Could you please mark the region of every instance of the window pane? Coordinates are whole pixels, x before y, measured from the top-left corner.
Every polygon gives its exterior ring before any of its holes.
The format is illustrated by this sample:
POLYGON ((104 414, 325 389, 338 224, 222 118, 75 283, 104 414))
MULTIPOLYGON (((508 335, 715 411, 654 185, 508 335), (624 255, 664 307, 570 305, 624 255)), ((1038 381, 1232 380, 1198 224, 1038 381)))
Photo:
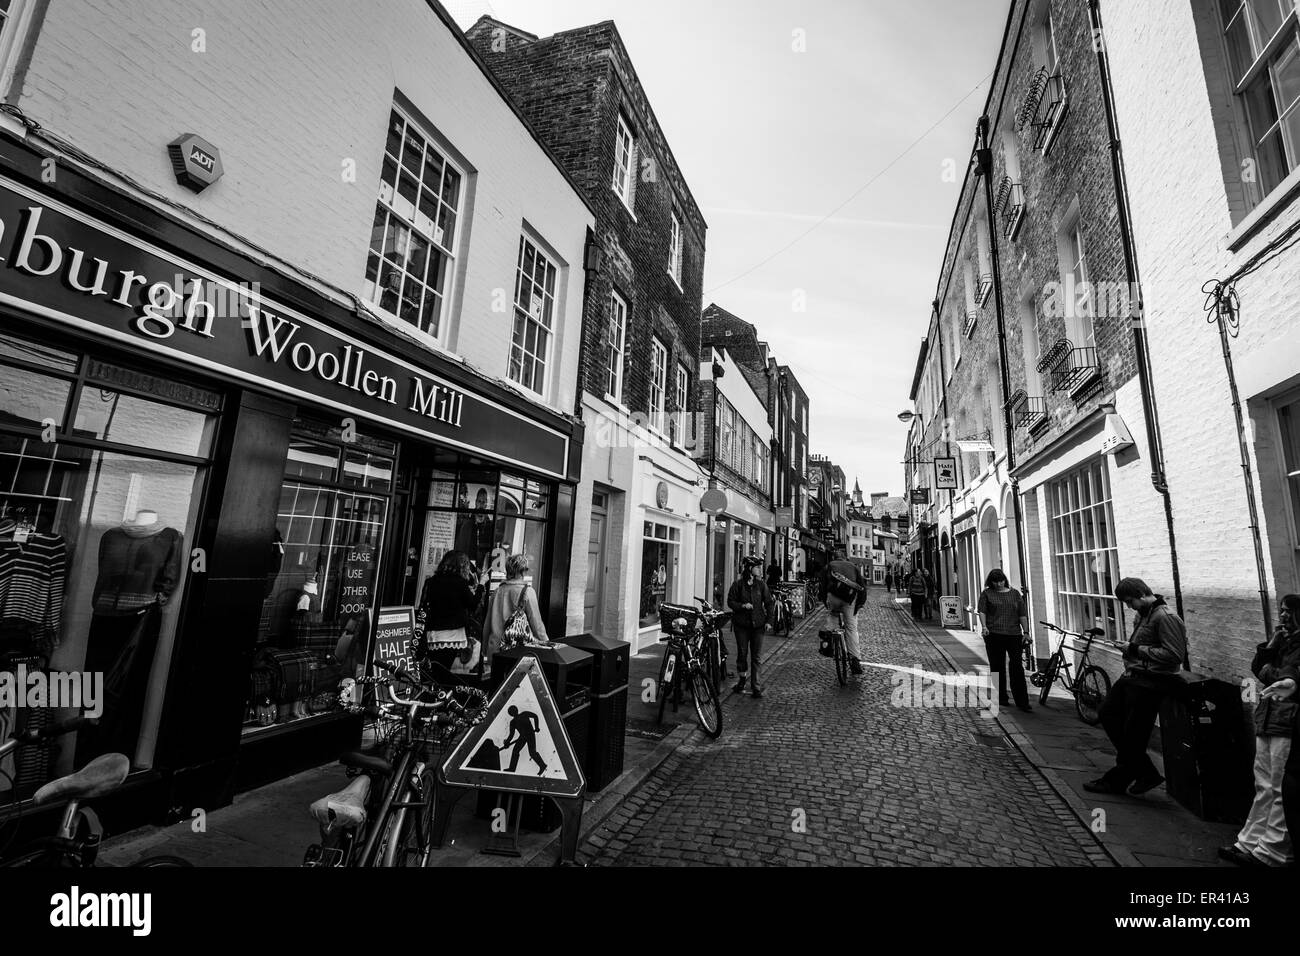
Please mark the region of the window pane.
POLYGON ((339 451, 335 447, 301 438, 293 437, 290 442, 285 473, 287 477, 295 477, 321 481, 333 481, 336 473, 339 459, 339 451))
POLYGON ((102 388, 88 387, 82 391, 73 431, 80 435, 113 442, 192 456, 203 456, 207 454, 215 426, 215 418, 190 410, 164 404, 102 388))
POLYGON ((18 424, 40 427, 45 420, 53 420, 60 429, 63 425, 72 384, 66 381, 0 363, 0 423, 18 424))
POLYGON ((0 358, 11 358, 40 366, 53 371, 76 374, 78 361, 77 355, 5 335, 0 335, 0 358))
POLYGON ((387 491, 391 489, 393 464, 392 460, 360 452, 347 451, 344 457, 344 467, 342 477, 343 484, 375 491, 387 491))

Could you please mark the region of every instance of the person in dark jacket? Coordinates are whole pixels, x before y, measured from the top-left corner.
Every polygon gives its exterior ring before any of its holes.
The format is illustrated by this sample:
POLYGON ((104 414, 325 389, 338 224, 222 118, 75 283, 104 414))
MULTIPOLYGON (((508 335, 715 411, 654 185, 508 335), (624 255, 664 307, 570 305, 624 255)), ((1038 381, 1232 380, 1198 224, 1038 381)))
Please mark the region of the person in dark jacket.
POLYGON ((774 558, 770 565, 768 566, 766 574, 769 588, 781 582, 783 574, 780 566, 774 558))
POLYGON ((1022 644, 1029 627, 1027 606, 1023 594, 1011 588, 1005 573, 996 567, 987 576, 984 590, 978 599, 978 612, 981 622, 981 630, 991 671, 998 676, 1000 706, 1009 706, 1008 689, 1014 698, 1017 708, 1025 712, 1031 711, 1023 665, 1022 644), (1011 664, 1008 672, 1007 661, 1011 664))
POLYGON ((1162 699, 1171 690, 1183 663, 1186 649, 1186 631, 1183 621, 1168 608, 1162 595, 1154 594, 1141 578, 1123 578, 1115 588, 1114 595, 1137 614, 1132 636, 1123 654, 1126 670, 1109 692, 1101 707, 1101 722, 1117 752, 1116 765, 1100 778, 1083 784, 1085 790, 1096 793, 1141 795, 1164 781, 1146 752, 1162 699))
POLYGON ((467 626, 480 598, 480 583, 469 557, 463 551, 451 550, 444 555, 433 576, 426 581, 423 591, 420 608, 424 616, 424 640, 422 649, 441 665, 450 666, 455 656, 469 646, 467 626))
POLYGON ((735 693, 743 693, 748 679, 753 698, 762 698, 759 680, 759 666, 764 629, 773 612, 773 598, 761 575, 762 561, 759 557, 749 556, 743 559, 741 577, 731 585, 726 602, 733 613, 732 622, 737 645, 737 667, 739 680, 735 687, 735 693))
POLYGON ((921 568, 916 567, 903 578, 910 600, 913 620, 922 620, 924 616, 929 586, 921 568))
POLYGON ((892 594, 893 588, 893 581, 894 581, 892 568, 887 568, 884 576, 886 589, 888 594, 892 594))
POLYGON ((1252 672, 1264 686, 1255 708, 1256 752, 1254 766, 1255 798, 1246 820, 1234 844, 1220 848, 1219 856, 1239 865, 1285 866, 1294 862, 1295 855, 1284 807, 1284 776, 1290 755, 1298 708, 1295 696, 1296 681, 1300 674, 1300 595, 1287 594, 1280 601, 1280 623, 1270 640, 1258 645, 1251 667, 1252 672))
POLYGON ((822 597, 832 621, 838 621, 844 632, 844 640, 852 673, 862 674, 856 616, 865 602, 867 591, 867 583, 860 566, 847 560, 846 553, 841 549, 833 552, 833 559, 824 571, 821 586, 822 597))

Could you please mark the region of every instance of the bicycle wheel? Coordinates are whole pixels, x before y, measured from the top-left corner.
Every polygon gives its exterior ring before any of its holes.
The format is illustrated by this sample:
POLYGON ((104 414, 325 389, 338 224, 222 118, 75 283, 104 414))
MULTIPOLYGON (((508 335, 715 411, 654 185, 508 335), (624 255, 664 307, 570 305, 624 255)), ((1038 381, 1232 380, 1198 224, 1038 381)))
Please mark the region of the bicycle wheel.
POLYGON ((193 867, 193 864, 189 861, 177 856, 160 855, 152 857, 145 858, 131 865, 134 868, 179 867, 193 867))
POLYGON ((720 736, 722 729, 722 710, 715 690, 704 671, 697 664, 690 667, 690 685, 696 713, 702 728, 711 738, 716 739, 720 736))
POLYGON ((1047 703, 1052 687, 1056 680, 1060 659, 1058 655, 1053 655, 1050 659, 1042 674, 1042 682, 1040 686, 1039 701, 1043 706, 1047 703))
MULTIPOLYGON (((395 867, 401 844, 402 833, 408 816, 407 807, 398 807, 391 810, 374 857, 374 866, 388 868, 395 867)), ((407 800, 410 788, 404 788, 398 796, 398 800, 407 800)))
POLYGON ((1080 719, 1090 725, 1096 726, 1101 720, 1101 707, 1110 689, 1110 677, 1104 670, 1094 665, 1089 665, 1084 667, 1076 684, 1075 692, 1076 706, 1080 719))
POLYGON ((836 636, 833 649, 836 675, 841 688, 847 686, 849 670, 847 651, 842 636, 836 636))

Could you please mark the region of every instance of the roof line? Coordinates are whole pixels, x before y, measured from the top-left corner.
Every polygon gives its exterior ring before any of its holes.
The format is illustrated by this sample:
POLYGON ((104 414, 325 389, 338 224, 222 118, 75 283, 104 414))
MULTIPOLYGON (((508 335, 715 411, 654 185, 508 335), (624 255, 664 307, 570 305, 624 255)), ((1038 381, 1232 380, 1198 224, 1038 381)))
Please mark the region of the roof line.
POLYGON ((463 31, 438 0, 425 0, 426 4, 453 34, 462 48, 471 58, 503 101, 510 109, 591 213, 594 219, 598 214, 596 208, 559 159, 558 155, 546 144, 481 56, 468 40, 463 31))

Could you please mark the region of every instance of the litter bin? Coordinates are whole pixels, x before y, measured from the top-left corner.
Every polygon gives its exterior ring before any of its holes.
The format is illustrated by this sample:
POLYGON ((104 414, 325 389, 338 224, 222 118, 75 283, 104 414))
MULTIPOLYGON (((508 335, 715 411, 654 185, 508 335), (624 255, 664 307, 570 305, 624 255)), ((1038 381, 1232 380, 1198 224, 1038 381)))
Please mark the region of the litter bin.
MULTIPOLYGON (((589 724, 593 655, 584 650, 563 644, 547 647, 524 646, 498 652, 493 656, 490 686, 494 694, 523 656, 536 657, 560 713, 561 719, 573 748, 578 766, 585 768, 588 762, 589 724)), ((520 817, 520 828, 541 832, 552 832, 560 827, 562 820, 558 809, 549 798, 541 796, 523 796, 520 817)), ((479 795, 477 815, 488 819, 504 795, 483 790, 479 795)))
POLYGON ((623 771, 624 764, 630 646, 627 642, 604 638, 585 633, 562 638, 563 643, 590 653, 593 659, 587 743, 587 758, 583 766, 589 792, 598 792, 615 780, 623 771))
POLYGON ((1160 724, 1167 790, 1178 802, 1205 821, 1243 823, 1253 798, 1252 756, 1253 742, 1243 709, 1240 688, 1223 681, 1184 671, 1160 706, 1160 724))

